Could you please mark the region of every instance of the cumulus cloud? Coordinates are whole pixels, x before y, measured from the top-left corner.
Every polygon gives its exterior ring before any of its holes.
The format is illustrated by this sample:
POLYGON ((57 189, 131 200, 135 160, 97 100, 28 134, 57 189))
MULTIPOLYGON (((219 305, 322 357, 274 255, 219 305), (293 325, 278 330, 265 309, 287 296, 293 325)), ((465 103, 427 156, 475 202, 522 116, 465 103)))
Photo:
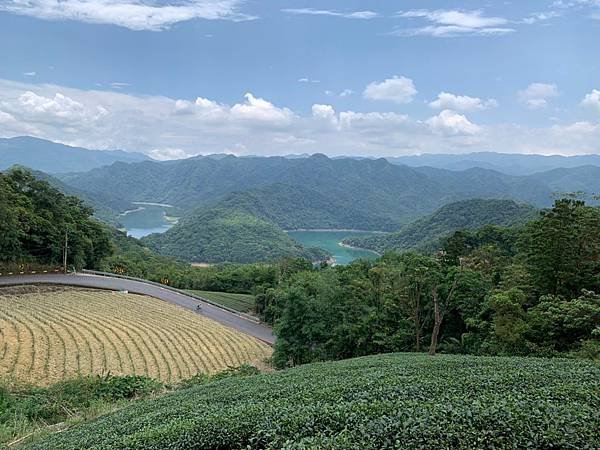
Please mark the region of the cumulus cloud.
POLYGON ((0 11, 29 16, 47 20, 74 20, 91 23, 116 25, 134 30, 145 30, 158 31, 166 29, 175 23, 196 19, 214 20, 219 19, 236 21, 254 19, 238 11, 242 0, 181 0, 173 2, 163 3, 150 0, 6 0, 0 0, 0 11))
POLYGON ((420 9, 401 12, 397 15, 402 18, 415 19, 423 20, 431 24, 414 28, 398 28, 390 34, 401 36, 417 36, 422 35, 436 37, 452 37, 470 35, 479 36, 502 35, 516 31, 507 25, 509 20, 501 17, 492 17, 484 16, 482 11, 478 10, 472 11, 448 10, 431 10, 420 9))
POLYGON ((403 76, 395 76, 380 82, 373 82, 368 85, 363 92, 364 97, 371 100, 386 100, 401 104, 410 103, 417 92, 414 84, 412 80, 403 76))
POLYGON ((242 104, 235 104, 231 109, 231 116, 235 119, 258 123, 265 123, 278 126, 279 125, 283 126, 289 124, 294 115, 292 111, 286 108, 279 108, 264 99, 255 97, 250 93, 246 93, 244 97, 246 98, 246 102, 242 104))
POLYGON ((107 149, 119 148, 144 152, 158 159, 168 159, 208 153, 265 154, 313 153, 320 151, 332 155, 369 155, 378 156, 423 153, 463 153, 473 151, 489 151, 574 154, 600 152, 600 123, 585 121, 536 128, 514 125, 477 125, 456 110, 446 109, 425 121, 390 111, 370 111, 336 110, 332 105, 316 103, 305 116, 250 93, 238 103, 231 105, 201 96, 194 99, 177 99, 160 96, 140 96, 112 90, 84 90, 58 86, 0 80, 0 136, 7 137, 27 134, 68 144, 90 148, 107 149))
POLYGON ((429 118, 426 122, 433 131, 445 135, 474 135, 480 132, 481 128, 477 125, 469 121, 465 116, 450 110, 443 110, 436 116, 429 118))
POLYGON ((379 15, 375 12, 367 10, 363 11, 357 11, 345 12, 330 10, 324 10, 309 8, 286 8, 281 11, 289 14, 300 15, 305 15, 328 16, 345 18, 350 19, 360 19, 364 20, 373 19, 379 15))
POLYGON ((587 93, 581 103, 582 106, 589 108, 596 111, 596 112, 600 113, 600 90, 594 89, 589 93, 587 93))
POLYGON ((493 99, 482 100, 482 99, 476 97, 462 96, 444 92, 441 92, 436 100, 429 103, 429 106, 434 109, 448 109, 462 111, 484 110, 498 106, 497 100, 493 99))
POLYGON ((532 83, 524 90, 519 92, 518 94, 520 101, 526 104, 531 109, 541 109, 547 107, 550 99, 559 95, 559 92, 556 84, 536 83, 532 83))
POLYGON ((324 120, 334 125, 338 124, 337 123, 337 119, 336 114, 334 109, 331 105, 319 104, 313 104, 312 109, 312 116, 315 118, 324 120))

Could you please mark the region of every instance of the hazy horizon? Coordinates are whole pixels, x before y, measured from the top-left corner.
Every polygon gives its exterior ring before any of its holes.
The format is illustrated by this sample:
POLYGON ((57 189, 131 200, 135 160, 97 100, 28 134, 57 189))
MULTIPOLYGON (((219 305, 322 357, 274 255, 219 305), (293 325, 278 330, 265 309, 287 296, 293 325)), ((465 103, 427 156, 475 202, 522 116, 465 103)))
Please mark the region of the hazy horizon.
POLYGON ((300 1, 192 0, 183 2, 68 0, 57 3, 47 0, 0 0, 0 50, 4 58, 0 71, 0 136, 30 135, 85 148, 138 150, 156 159, 179 159, 200 154, 279 155, 321 152, 333 156, 389 157, 420 154, 488 152, 567 155, 600 153, 600 60, 593 57, 600 37, 600 3, 595 0, 547 0, 483 5, 476 1, 406 1, 399 5, 358 1, 326 0, 316 8, 300 1))

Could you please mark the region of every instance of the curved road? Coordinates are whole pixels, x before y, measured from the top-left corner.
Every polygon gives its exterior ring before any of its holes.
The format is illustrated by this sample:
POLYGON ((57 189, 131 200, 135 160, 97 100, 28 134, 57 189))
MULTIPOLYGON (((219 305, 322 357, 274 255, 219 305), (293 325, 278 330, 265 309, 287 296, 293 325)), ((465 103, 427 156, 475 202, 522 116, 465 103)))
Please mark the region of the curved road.
POLYGON ((148 295, 190 310, 194 311, 199 303, 202 309, 200 313, 204 316, 236 330, 254 337, 272 345, 276 340, 270 328, 266 326, 192 297, 153 285, 132 280, 85 274, 25 274, 27 275, 4 276, 0 277, 0 286, 8 286, 32 284, 52 284, 87 287, 114 290, 127 290, 132 293, 148 295))

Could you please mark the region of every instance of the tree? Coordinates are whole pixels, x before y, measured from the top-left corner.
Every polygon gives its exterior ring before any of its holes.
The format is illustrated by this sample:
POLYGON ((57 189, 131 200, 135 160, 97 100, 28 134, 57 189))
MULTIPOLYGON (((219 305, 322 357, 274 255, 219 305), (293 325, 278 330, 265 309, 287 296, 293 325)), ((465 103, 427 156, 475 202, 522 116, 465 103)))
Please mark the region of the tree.
POLYGON ((454 294, 462 274, 462 264, 459 269, 452 269, 446 278, 452 280, 451 285, 449 289, 442 299, 440 299, 440 283, 434 283, 431 294, 434 308, 434 323, 431 337, 431 341, 428 353, 431 356, 435 356, 437 349, 438 339, 444 316, 448 310, 453 299, 454 294))
POLYGON ((543 212, 540 218, 529 223, 524 229, 518 244, 520 255, 532 276, 535 288, 540 295, 549 294, 573 298, 578 296, 582 289, 600 292, 600 209, 586 206, 583 201, 568 199, 557 200, 551 210, 543 212))

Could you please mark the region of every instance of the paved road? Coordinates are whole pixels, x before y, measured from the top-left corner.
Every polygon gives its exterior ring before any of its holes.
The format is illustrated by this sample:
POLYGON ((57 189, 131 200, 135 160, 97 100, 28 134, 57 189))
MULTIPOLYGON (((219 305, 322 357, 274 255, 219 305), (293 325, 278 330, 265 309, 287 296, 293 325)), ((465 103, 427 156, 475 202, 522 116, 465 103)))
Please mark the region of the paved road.
POLYGON ((275 343, 275 337, 269 327, 194 298, 167 289, 137 281, 117 278, 84 274, 31 274, 27 275, 5 276, 0 277, 0 286, 31 284, 53 284, 88 287, 115 290, 127 290, 132 293, 147 295, 178 305, 187 309, 195 311, 197 304, 201 305, 201 314, 224 325, 257 338, 270 344, 275 343))

